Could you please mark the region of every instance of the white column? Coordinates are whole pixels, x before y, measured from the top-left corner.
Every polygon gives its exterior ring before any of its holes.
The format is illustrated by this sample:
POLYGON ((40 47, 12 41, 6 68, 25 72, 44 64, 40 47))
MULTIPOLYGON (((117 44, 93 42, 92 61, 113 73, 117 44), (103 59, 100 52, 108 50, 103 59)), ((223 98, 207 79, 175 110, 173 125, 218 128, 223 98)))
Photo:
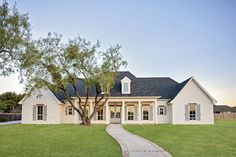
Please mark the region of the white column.
MULTIPOLYGON (((77 111, 75 109, 74 112, 74 123, 77 124, 79 123, 79 115, 77 111)), ((75 99, 74 104, 75 107, 78 108, 77 101, 77 99, 75 99)))
POLYGON ((106 111, 105 115, 106 113, 106 118, 105 123, 108 124, 110 123, 110 115, 109 117, 110 108, 109 110, 108 100, 105 105, 106 110, 104 111, 106 111))
POLYGON ((157 108, 157 100, 155 100, 154 103, 154 110, 153 114, 154 118, 153 116, 154 120, 154 123, 157 124, 157 120, 158 122, 157 117, 157 111, 158 113, 157 108))
MULTIPOLYGON (((88 100, 89 106, 89 117, 91 115, 94 109, 93 101, 91 99, 89 102, 88 100)), ((91 120, 91 123, 95 122, 94 121, 94 116, 91 120)))
POLYGON ((124 124, 125 122, 125 101, 122 101, 121 115, 121 124, 124 124))
POLYGON ((141 105, 141 101, 138 101, 138 123, 141 124, 141 120, 142 118, 141 115, 142 117, 141 105))

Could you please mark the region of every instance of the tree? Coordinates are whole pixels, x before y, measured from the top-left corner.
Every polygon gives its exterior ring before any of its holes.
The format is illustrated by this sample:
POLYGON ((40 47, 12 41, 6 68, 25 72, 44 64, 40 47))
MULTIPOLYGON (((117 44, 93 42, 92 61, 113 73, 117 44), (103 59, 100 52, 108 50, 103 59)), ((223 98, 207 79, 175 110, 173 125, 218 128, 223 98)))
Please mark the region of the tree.
POLYGON ((14 72, 14 71, 19 64, 19 61, 21 57, 21 53, 22 53, 26 50, 27 44, 30 39, 31 35, 30 30, 30 25, 28 21, 28 15, 26 14, 21 14, 17 9, 15 4, 12 9, 9 8, 8 3, 4 0, 2 4, 1 6, 0 4, 0 75, 8 75, 14 72))
POLYGON ((23 57, 21 67, 28 83, 29 89, 33 87, 41 88, 46 86, 58 92, 62 91, 64 94, 67 101, 78 113, 82 120, 82 125, 90 125, 90 121, 95 115, 106 103, 109 97, 111 88, 114 86, 117 71, 121 66, 125 66, 127 63, 122 57, 119 51, 121 47, 118 45, 112 46, 105 51, 100 51, 100 43, 99 41, 95 44, 79 37, 69 41, 66 44, 61 41, 62 36, 56 33, 52 34, 50 32, 46 38, 42 38, 36 41, 32 42, 31 46, 28 47, 27 52, 23 57), (83 81, 85 85, 85 89, 84 90, 86 94, 85 99, 82 98, 77 85, 78 81, 83 81), (93 98, 94 96, 94 102, 95 102, 93 111, 89 116, 86 110, 86 106, 88 106, 88 100, 93 98), (71 85, 78 100, 78 107, 74 103, 75 99, 70 97, 66 87, 71 85), (85 100, 84 104, 81 103, 85 100))
POLYGON ((20 113, 21 111, 21 106, 17 103, 26 95, 24 94, 17 94, 14 92, 6 92, 1 94, 0 95, 0 111, 5 112, 11 112, 20 113))

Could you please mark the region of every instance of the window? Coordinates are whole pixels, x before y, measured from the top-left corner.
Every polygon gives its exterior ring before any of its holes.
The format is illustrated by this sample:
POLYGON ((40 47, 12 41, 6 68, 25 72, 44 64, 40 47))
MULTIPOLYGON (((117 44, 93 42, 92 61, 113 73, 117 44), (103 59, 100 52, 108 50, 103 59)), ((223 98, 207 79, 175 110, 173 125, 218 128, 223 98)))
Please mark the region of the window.
POLYGON ((160 106, 159 109, 159 115, 166 115, 166 107, 164 106, 160 106))
POLYGON ((74 115, 74 111, 73 107, 69 106, 67 107, 66 108, 65 114, 68 115, 74 115))
POLYGON ((150 108, 149 106, 143 106, 142 113, 143 111, 143 120, 149 120, 149 116, 150 108))
POLYGON ((129 86, 128 82, 124 82, 123 85, 123 93, 129 93, 129 86))
POLYGON ((37 105, 37 120, 43 120, 43 105, 37 105))
POLYGON ((130 120, 134 120, 134 106, 127 106, 127 117, 128 115, 127 119, 130 120))
POLYGON ((103 120, 104 119, 103 116, 103 111, 104 113, 103 108, 101 108, 98 112, 97 116, 99 117, 97 117, 98 119, 99 120, 103 120))
POLYGON ((196 104, 189 104, 189 117, 190 115, 189 119, 192 120, 196 120, 196 104))

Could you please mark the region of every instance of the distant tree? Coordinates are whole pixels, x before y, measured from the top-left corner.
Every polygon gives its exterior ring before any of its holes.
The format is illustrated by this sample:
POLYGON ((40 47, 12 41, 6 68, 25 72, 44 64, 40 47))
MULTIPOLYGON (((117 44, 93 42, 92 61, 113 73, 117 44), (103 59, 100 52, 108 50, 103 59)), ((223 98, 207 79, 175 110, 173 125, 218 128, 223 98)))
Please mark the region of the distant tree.
POLYGON ((55 33, 53 34, 49 33, 48 37, 39 39, 39 40, 33 42, 23 57, 21 67, 28 84, 29 90, 33 87, 40 88, 46 86, 54 90, 63 92, 67 101, 78 113, 82 120, 82 125, 90 125, 90 121, 95 115, 104 105, 107 101, 109 97, 111 88, 114 86, 117 71, 121 66, 125 66, 127 63, 122 57, 119 51, 121 46, 117 45, 113 46, 104 51, 100 51, 100 41, 94 44, 79 37, 72 40, 65 44, 60 40, 62 36, 55 33), (83 89, 86 94, 83 105, 82 98, 77 86, 78 80, 83 81, 85 85, 85 89, 83 89), (86 111, 86 107, 90 98, 95 101, 93 112, 89 116, 86 111), (78 107, 74 103, 75 99, 70 97, 67 88, 70 84, 73 88, 73 91, 78 99, 78 107), (94 90, 92 97, 91 98, 92 90, 94 90))
POLYGON ((24 94, 17 94, 14 92, 6 92, 2 94, 0 94, 0 111, 3 112, 11 112, 20 113, 21 111, 21 105, 18 104, 18 102, 26 95, 24 94))
POLYGON ((19 69, 15 67, 17 67, 22 54, 25 50, 27 46, 28 41, 29 41, 31 36, 30 29, 30 25, 28 21, 28 15, 26 14, 21 14, 17 9, 15 4, 11 10, 11 7, 10 9, 6 0, 4 0, 2 4, 0 6, 0 75, 8 75, 14 72, 14 70, 19 69))

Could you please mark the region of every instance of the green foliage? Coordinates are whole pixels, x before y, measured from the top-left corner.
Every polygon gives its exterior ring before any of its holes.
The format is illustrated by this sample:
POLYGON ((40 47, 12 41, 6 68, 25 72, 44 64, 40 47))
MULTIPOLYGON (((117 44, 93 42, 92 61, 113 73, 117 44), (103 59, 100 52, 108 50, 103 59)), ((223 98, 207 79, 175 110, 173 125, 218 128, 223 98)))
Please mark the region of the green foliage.
MULTIPOLYGON (((21 68, 22 72, 26 79, 28 89, 31 89, 33 87, 39 87, 47 86, 57 91, 63 91, 67 99, 73 107, 72 99, 68 95, 66 88, 70 84, 72 84, 74 88, 74 92, 76 93, 78 98, 80 99, 80 93, 77 93, 77 86, 78 78, 84 78, 82 79, 85 83, 85 92, 88 98, 91 87, 96 89, 95 96, 95 102, 98 102, 104 98, 108 98, 111 88, 113 87, 116 76, 116 74, 120 67, 126 66, 127 62, 123 59, 121 54, 119 50, 122 48, 118 45, 113 46, 104 51, 100 50, 100 42, 98 41, 94 44, 86 40, 79 37, 68 41, 67 43, 63 43, 61 39, 62 35, 55 33, 49 33, 46 38, 41 38, 32 42, 28 45, 26 53, 22 55, 21 68)), ((74 107, 78 111, 80 115, 86 116, 86 113, 81 106, 80 108, 81 112, 74 107)))
POLYGON ((0 117, 0 122, 5 122, 10 121, 10 118, 6 117, 0 117))
POLYGON ((12 9, 8 7, 8 3, 4 0, 2 4, 0 6, 0 75, 8 75, 12 73, 13 73, 15 68, 18 67, 21 57, 22 53, 24 53, 31 36, 30 31, 30 25, 28 21, 28 15, 19 13, 16 7, 16 5, 14 5, 12 9))
POLYGON ((18 112, 18 114, 21 110, 21 106, 17 103, 26 95, 24 94, 17 94, 14 92, 6 92, 2 94, 0 94, 0 111, 5 112, 18 112))
POLYGON ((53 34, 49 33, 46 38, 42 38, 32 43, 28 50, 24 55, 21 67, 24 71, 24 75, 27 76, 28 85, 35 86, 39 86, 51 85, 56 88, 61 89, 67 86, 68 84, 75 83, 79 77, 84 77, 84 81, 86 82, 86 86, 89 90, 93 85, 98 85, 104 88, 107 94, 114 83, 115 75, 118 69, 122 66, 128 64, 123 60, 119 51, 121 46, 110 47, 107 51, 103 52, 99 51, 100 45, 100 41, 93 45, 89 42, 79 37, 65 44, 61 42, 61 35, 55 33, 53 34))

